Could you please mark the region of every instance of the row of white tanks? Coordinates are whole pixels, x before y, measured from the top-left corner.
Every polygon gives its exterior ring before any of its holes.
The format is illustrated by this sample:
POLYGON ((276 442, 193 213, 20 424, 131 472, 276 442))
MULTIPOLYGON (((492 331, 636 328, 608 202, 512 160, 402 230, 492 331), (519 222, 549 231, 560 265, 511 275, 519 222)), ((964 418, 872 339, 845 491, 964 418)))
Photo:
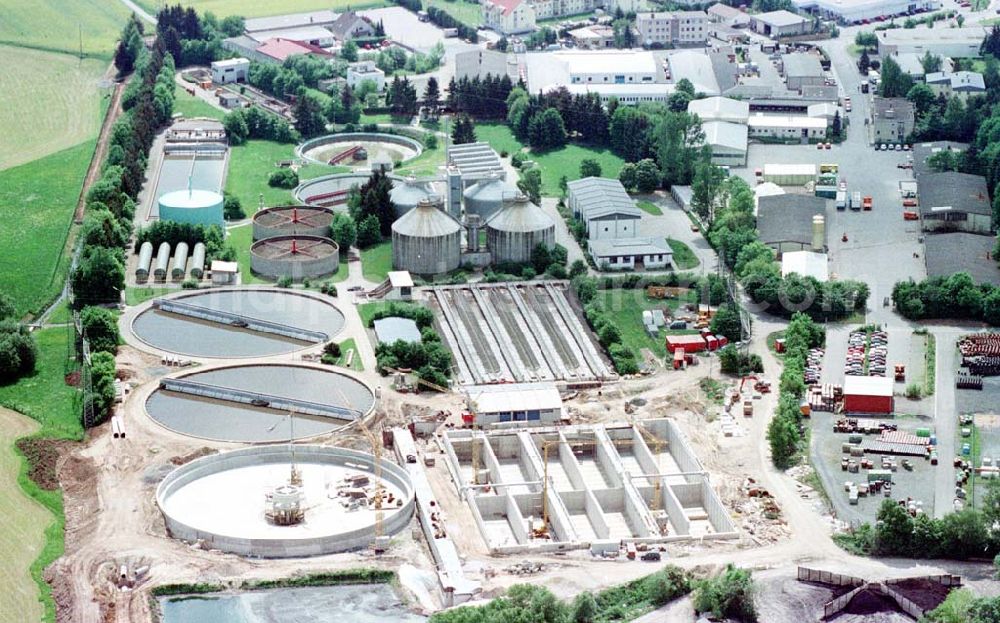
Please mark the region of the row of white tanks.
POLYGON ((530 261, 532 250, 540 243, 551 249, 555 243, 555 224, 553 219, 513 186, 496 175, 477 181, 462 192, 464 219, 459 221, 457 202, 450 202, 446 208, 444 199, 431 182, 408 179, 396 183, 391 194, 398 216, 392 227, 393 268, 424 275, 441 274, 457 269, 462 262, 464 232, 466 252, 480 253, 480 229, 486 230, 486 247, 494 264, 507 262, 524 263, 530 261))
POLYGON ((154 259, 153 251, 154 247, 152 243, 148 241, 141 245, 135 273, 137 283, 149 280, 151 271, 154 281, 166 281, 169 272, 170 277, 175 280, 182 280, 189 271, 191 278, 201 279, 204 273, 205 257, 206 252, 205 245, 199 242, 195 244, 189 257, 189 245, 185 242, 179 242, 174 248, 173 254, 171 254, 171 245, 167 242, 162 242, 158 248, 154 259))

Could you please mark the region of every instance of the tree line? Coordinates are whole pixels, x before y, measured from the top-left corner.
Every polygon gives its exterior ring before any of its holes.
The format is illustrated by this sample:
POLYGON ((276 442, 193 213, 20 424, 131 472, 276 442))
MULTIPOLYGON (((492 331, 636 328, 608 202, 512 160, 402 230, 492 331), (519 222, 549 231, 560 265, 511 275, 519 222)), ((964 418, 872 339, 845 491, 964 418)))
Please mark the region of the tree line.
POLYGON ((805 392, 804 371, 809 350, 823 345, 825 341, 825 329, 804 313, 796 313, 791 319, 785 332, 785 348, 784 365, 779 382, 779 398, 777 410, 768 427, 767 434, 774 465, 780 469, 785 469, 792 466, 801 449, 804 438, 800 405, 805 392))
POLYGON ((945 318, 952 319, 966 319, 985 322, 991 325, 1000 326, 1000 287, 985 283, 977 285, 968 273, 962 272, 946 277, 932 277, 920 282, 910 280, 896 283, 893 289, 892 300, 898 312, 905 317, 912 320, 935 319, 945 318))

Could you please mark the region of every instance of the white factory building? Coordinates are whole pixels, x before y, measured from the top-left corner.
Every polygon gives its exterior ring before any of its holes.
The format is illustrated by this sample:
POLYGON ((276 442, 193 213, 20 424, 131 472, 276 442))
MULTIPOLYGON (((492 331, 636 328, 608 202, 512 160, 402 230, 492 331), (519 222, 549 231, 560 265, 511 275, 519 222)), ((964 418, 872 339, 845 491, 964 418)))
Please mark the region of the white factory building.
POLYGON ((687 112, 697 115, 703 122, 716 121, 745 124, 749 116, 749 103, 746 101, 717 96, 689 101, 687 112))
POLYGON ((665 102, 675 87, 666 83, 666 72, 659 65, 653 54, 648 51, 629 51, 609 50, 595 51, 576 50, 556 52, 529 53, 524 56, 529 90, 546 92, 565 86, 572 94, 597 93, 606 104, 613 96, 623 104, 636 104, 650 102, 665 102))
POLYGON ((787 140, 796 139, 825 139, 828 125, 827 120, 821 117, 754 115, 748 118, 748 134, 750 138, 770 138, 787 140))
POLYGON ((905 15, 912 11, 923 10, 935 10, 941 7, 941 2, 937 0, 792 0, 798 10, 818 15, 823 18, 836 20, 847 24, 860 22, 866 19, 872 21, 880 17, 885 17, 905 15))
POLYGON ((563 401, 554 383, 515 383, 507 384, 472 386, 467 391, 470 409, 475 417, 475 424, 480 427, 515 422, 522 424, 550 424, 563 420, 563 401))
POLYGON ((878 47, 880 56, 913 53, 922 55, 929 51, 933 55, 951 58, 971 58, 978 57, 981 44, 987 33, 987 28, 982 26, 969 26, 961 28, 948 28, 944 27, 911 29, 897 28, 874 32, 878 38, 878 47))
POLYGON ((244 57, 211 62, 212 82, 216 84, 223 84, 241 82, 246 82, 248 76, 250 61, 244 57))
POLYGON ((347 70, 347 83, 355 91, 364 81, 369 80, 375 84, 377 93, 385 90, 385 73, 377 67, 375 61, 367 60, 369 61, 361 61, 349 64, 347 70))
POLYGON ((709 121, 703 123, 702 127, 705 137, 705 142, 712 150, 712 163, 720 166, 741 167, 746 165, 748 146, 748 125, 724 121, 709 121))
POLYGON ((614 51, 584 52, 560 52, 552 55, 554 59, 565 64, 571 84, 640 84, 656 82, 660 73, 654 55, 649 52, 614 51))

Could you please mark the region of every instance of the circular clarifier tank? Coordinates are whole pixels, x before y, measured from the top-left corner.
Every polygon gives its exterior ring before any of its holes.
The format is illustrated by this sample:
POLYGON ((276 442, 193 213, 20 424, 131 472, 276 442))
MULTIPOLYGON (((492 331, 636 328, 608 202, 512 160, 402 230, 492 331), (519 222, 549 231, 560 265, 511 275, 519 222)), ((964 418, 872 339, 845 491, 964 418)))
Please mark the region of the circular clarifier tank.
POLYGON ((196 357, 234 358, 271 356, 300 350, 329 340, 342 330, 345 322, 343 314, 332 304, 313 296, 281 290, 259 289, 228 289, 208 291, 156 300, 151 307, 140 312, 131 322, 131 333, 144 344, 160 350, 196 357), (184 309, 158 308, 163 300, 183 303, 184 309), (205 309, 225 313, 217 318, 205 318, 205 309), (252 320, 264 321, 259 327, 252 320))
POLYGON ((313 556, 369 547, 375 538, 376 492, 381 492, 382 530, 386 537, 405 529, 413 516, 414 492, 408 473, 393 462, 382 459, 380 479, 375 476, 374 457, 367 453, 337 447, 280 445, 253 447, 199 458, 172 471, 158 486, 156 498, 171 537, 189 541, 202 541, 206 547, 247 556, 271 558, 313 556), (297 494, 291 503, 298 511, 293 521, 275 521, 275 501, 287 510, 284 499, 291 492, 297 494))
POLYGON ((172 431, 199 438, 229 442, 262 443, 311 438, 349 426, 358 418, 367 415, 374 408, 375 396, 371 388, 360 380, 343 372, 298 365, 248 365, 225 367, 162 379, 159 387, 146 400, 146 412, 156 421, 172 431))

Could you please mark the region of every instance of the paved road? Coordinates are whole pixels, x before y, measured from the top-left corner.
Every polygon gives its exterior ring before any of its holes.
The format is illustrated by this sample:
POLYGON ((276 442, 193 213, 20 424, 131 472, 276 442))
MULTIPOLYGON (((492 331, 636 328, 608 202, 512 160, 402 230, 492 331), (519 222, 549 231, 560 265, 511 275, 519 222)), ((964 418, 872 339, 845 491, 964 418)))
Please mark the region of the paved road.
POLYGON ((935 431, 938 437, 940 462, 935 473, 935 517, 939 518, 953 510, 953 502, 955 495, 954 469, 950 468, 950 458, 956 453, 957 447, 956 433, 957 425, 956 392, 954 381, 957 352, 955 346, 957 338, 968 331, 952 328, 933 328, 932 332, 936 339, 935 392, 934 400, 935 410, 935 431))
POLYGON ((151 24, 156 24, 157 22, 156 18, 132 0, 120 0, 128 9, 137 15, 143 20, 151 24))

